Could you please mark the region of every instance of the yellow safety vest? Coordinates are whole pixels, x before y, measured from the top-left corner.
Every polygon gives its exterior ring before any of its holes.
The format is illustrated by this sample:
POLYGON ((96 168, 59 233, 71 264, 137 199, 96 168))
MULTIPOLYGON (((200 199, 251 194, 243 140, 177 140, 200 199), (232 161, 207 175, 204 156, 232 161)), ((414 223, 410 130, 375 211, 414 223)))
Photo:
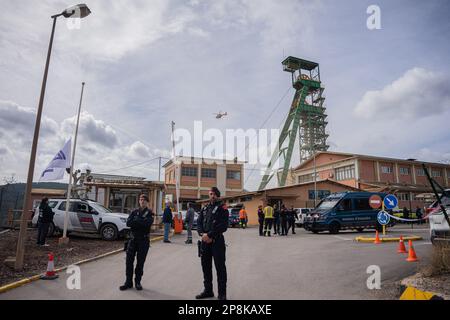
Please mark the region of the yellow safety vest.
POLYGON ((265 219, 273 219, 274 211, 274 209, 270 206, 268 206, 264 208, 264 213, 265 219))

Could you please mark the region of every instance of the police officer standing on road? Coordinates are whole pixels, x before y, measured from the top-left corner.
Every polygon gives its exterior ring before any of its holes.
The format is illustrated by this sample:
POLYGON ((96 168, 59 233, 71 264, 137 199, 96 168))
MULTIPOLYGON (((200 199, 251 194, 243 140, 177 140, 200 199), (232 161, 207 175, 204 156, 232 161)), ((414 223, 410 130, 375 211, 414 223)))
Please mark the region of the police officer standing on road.
POLYGON ((280 235, 280 228, 281 222, 280 215, 280 211, 277 204, 276 203, 273 207, 274 212, 273 215, 273 220, 274 234, 276 234, 280 235))
POLYGON ((225 262, 225 240, 223 234, 228 229, 228 218, 229 214, 222 201, 219 200, 220 196, 220 192, 217 187, 212 187, 209 193, 209 202, 200 212, 197 222, 197 229, 198 233, 201 238, 201 262, 204 280, 204 291, 195 297, 201 299, 214 297, 212 281, 213 277, 212 272, 212 263, 213 257, 217 273, 218 287, 218 300, 226 300, 226 294, 227 274, 225 262))
POLYGON ((287 227, 288 219, 288 211, 285 206, 284 203, 281 207, 280 214, 281 232, 281 236, 287 236, 288 231, 287 227))
POLYGON ((134 210, 127 219, 127 226, 131 228, 131 239, 128 243, 126 254, 126 281, 124 285, 120 286, 120 290, 126 290, 133 287, 132 277, 133 279, 133 266, 136 254, 137 256, 137 260, 135 272, 135 286, 137 290, 142 290, 141 280, 142 278, 144 265, 150 244, 149 234, 151 225, 153 224, 154 219, 152 210, 148 208, 149 197, 142 193, 139 198, 139 208, 134 210))
POLYGON ((263 209, 262 205, 259 205, 257 214, 258 214, 259 231, 259 235, 262 236, 264 236, 263 230, 264 228, 264 218, 265 218, 263 209))
POLYGON ((291 229, 292 227, 292 234, 296 234, 295 229, 295 222, 298 217, 296 210, 295 210, 292 206, 290 210, 288 210, 288 233, 290 228, 291 229))

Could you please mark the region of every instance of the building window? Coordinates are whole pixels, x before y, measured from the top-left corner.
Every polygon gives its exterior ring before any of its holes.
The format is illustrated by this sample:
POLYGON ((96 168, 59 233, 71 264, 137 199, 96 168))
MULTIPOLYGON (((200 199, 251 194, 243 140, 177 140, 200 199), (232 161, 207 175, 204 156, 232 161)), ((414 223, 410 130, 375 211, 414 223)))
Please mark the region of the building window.
POLYGON ((227 179, 237 180, 241 180, 241 175, 240 171, 234 171, 228 170, 227 173, 227 179))
POLYGON ((245 196, 247 197, 242 197, 240 198, 240 202, 242 202, 251 201, 252 199, 252 197, 250 196, 245 196))
POLYGON ((202 168, 201 173, 202 178, 216 178, 216 169, 202 168))
POLYGON ((417 172, 417 176, 425 176, 425 173, 423 168, 418 168, 416 172, 417 172))
MULTIPOLYGON (((298 176, 298 183, 305 183, 314 181, 314 173, 310 174, 309 174, 298 176)), ((316 173, 316 181, 320 180, 319 179, 319 175, 320 174, 316 173)))
POLYGON ((398 200, 403 201, 408 201, 410 200, 410 196, 409 193, 399 193, 397 194, 398 200))
POLYGON ((195 177, 197 177, 197 168, 195 167, 182 167, 182 176, 195 177))
POLYGON ((349 165, 351 166, 340 167, 342 168, 336 168, 335 171, 336 180, 345 180, 354 179, 355 177, 355 169, 354 165, 349 165))
MULTIPOLYGON (((322 199, 330 195, 331 194, 330 190, 317 190, 317 198, 315 199, 322 199)), ((308 194, 310 200, 314 200, 314 190, 310 190, 309 189, 308 194)))
POLYGON ((382 173, 387 174, 391 174, 393 171, 391 166, 381 166, 381 169, 382 173))
POLYGON ((441 170, 432 170, 431 172, 431 176, 434 177, 441 177, 441 170))
POLYGON ((409 175, 410 173, 410 172, 409 168, 405 167, 400 167, 399 170, 401 175, 409 175))

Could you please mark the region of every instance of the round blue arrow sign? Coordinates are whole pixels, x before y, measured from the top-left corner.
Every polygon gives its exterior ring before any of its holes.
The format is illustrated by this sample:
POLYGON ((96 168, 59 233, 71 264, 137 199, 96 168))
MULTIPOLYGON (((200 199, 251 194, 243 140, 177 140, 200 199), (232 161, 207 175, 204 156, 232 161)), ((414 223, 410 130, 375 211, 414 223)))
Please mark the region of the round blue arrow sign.
POLYGON ((383 200, 385 208, 388 209, 394 209, 398 204, 398 200, 396 196, 391 194, 390 194, 386 196, 385 196, 384 200, 383 200))
POLYGON ((389 224, 390 220, 390 216, 389 215, 386 211, 380 211, 377 216, 377 218, 378 222, 382 225, 385 225, 389 224))

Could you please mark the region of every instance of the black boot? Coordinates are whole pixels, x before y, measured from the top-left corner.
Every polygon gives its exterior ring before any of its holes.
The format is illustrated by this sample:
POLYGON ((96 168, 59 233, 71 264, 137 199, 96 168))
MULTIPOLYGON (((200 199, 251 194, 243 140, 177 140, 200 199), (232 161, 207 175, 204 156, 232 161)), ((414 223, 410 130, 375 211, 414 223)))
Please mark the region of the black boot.
POLYGON ((128 282, 124 282, 126 283, 118 288, 122 291, 124 291, 133 287, 133 284, 128 282))
POLYGON ((197 294, 196 299, 202 299, 214 297, 214 294, 211 290, 210 292, 205 290, 206 291, 204 291, 198 295, 197 294))
POLYGON ((223 293, 218 295, 218 300, 227 300, 226 295, 227 294, 223 293))

